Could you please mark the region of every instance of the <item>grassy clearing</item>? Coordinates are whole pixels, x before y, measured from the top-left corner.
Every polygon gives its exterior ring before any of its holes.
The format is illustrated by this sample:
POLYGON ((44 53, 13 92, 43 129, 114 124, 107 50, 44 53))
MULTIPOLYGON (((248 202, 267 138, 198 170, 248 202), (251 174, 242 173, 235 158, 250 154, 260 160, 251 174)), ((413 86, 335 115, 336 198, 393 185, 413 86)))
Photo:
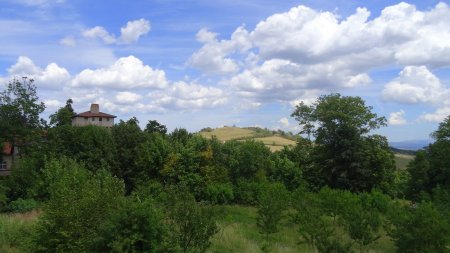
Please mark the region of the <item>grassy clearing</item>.
POLYGON ((402 154, 395 154, 395 160, 397 168, 398 169, 402 169, 402 170, 407 168, 408 163, 414 159, 414 156, 410 155, 402 154))
POLYGON ((39 214, 39 211, 31 211, 31 212, 20 214, 0 214, 0 252, 5 253, 12 253, 27 252, 26 248, 30 245, 30 242, 32 238, 33 228, 39 214))
POLYGON ((200 132, 200 136, 201 135, 206 138, 212 138, 212 136, 216 136, 218 140, 225 141, 231 140, 233 139, 250 138, 254 136, 255 132, 252 130, 235 127, 230 127, 226 126, 221 128, 217 128, 210 132, 200 132))
MULTIPOLYGON (((219 225, 221 229, 219 233, 213 238, 211 248, 207 251, 210 253, 229 253, 233 252, 252 253, 260 253, 264 242, 263 235, 259 233, 256 223, 256 216, 257 218, 256 208, 239 206, 222 206, 224 214, 223 218, 220 220, 219 225)), ((278 233, 271 235, 271 243, 270 252, 277 253, 305 253, 314 252, 305 244, 299 244, 301 239, 298 233, 298 227, 287 218, 283 220, 278 233)), ((368 252, 373 253, 395 253, 395 246, 388 236, 382 236, 373 246, 368 252)))

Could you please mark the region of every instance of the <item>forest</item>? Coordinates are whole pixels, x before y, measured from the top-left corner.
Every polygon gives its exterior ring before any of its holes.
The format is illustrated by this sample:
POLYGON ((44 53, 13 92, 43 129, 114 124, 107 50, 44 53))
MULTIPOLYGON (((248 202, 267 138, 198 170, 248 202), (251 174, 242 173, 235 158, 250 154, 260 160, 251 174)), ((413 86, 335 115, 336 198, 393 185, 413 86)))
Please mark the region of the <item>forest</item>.
POLYGON ((0 94, 0 142, 12 144, 20 149, 10 176, 0 177, 0 252, 283 252, 450 252, 450 114, 431 135, 435 142, 418 151, 405 170, 396 169, 393 153, 385 136, 372 134, 373 130, 386 126, 386 118, 377 115, 360 97, 331 94, 320 96, 311 106, 300 102, 291 114, 303 130, 295 136, 297 145, 272 152, 264 143, 250 139, 221 142, 216 138, 206 138, 181 128, 168 132, 166 126, 151 119, 142 130, 136 117, 117 122, 112 128, 94 126, 74 127, 70 123, 74 112, 71 98, 45 122, 40 116, 46 106, 38 99, 36 87, 32 79, 13 79, 0 94), (219 245, 230 217, 255 228, 256 250, 246 251, 234 245, 219 245), (280 248, 281 233, 288 233, 293 246, 290 250, 280 248), (33 213, 32 221, 12 218, 19 213, 33 213), (248 217, 236 215, 240 209, 252 214, 248 217))

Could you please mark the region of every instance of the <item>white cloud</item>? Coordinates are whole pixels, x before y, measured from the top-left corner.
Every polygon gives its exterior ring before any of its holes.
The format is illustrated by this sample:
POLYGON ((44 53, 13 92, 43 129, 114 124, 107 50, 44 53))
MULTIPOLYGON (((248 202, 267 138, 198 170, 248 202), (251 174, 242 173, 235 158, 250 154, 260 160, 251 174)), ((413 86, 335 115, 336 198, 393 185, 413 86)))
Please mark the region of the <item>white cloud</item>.
POLYGON ((402 70, 397 78, 386 84, 382 92, 382 96, 384 100, 410 104, 421 103, 427 103, 436 104, 441 102, 444 96, 450 96, 450 90, 444 87, 441 83, 439 79, 424 66, 407 66, 402 70))
POLYGON ((59 41, 60 44, 66 46, 72 47, 76 46, 77 43, 74 37, 70 36, 67 36, 65 37, 59 41))
MULTIPOLYGON (((206 74, 236 74, 225 83, 234 88, 238 94, 247 98, 252 97, 258 101, 274 100, 279 101, 288 101, 297 100, 310 90, 324 92, 333 92, 369 84, 371 80, 369 71, 383 67, 417 65, 423 65, 431 68, 450 65, 450 12, 450 8, 443 2, 426 11, 420 11, 413 5, 402 2, 385 8, 379 16, 370 18, 371 12, 365 8, 359 8, 350 16, 342 18, 336 13, 319 11, 303 6, 295 7, 286 12, 275 14, 258 23, 252 32, 239 27, 228 40, 218 40, 216 33, 203 29, 197 33, 197 40, 203 43, 202 47, 192 55, 188 62, 189 66, 199 69, 206 74)), ((426 98, 417 97, 409 98, 413 104, 413 99, 421 100, 426 98)))
POLYGON ((281 122, 282 126, 287 127, 290 125, 288 118, 284 117, 280 119, 279 122, 280 124, 281 122))
POLYGON ((63 105, 63 103, 55 99, 48 99, 43 101, 46 107, 46 110, 53 111, 57 110, 59 108, 63 105))
POLYGON ((48 6, 46 5, 57 3, 55 4, 60 4, 65 2, 65 0, 15 0, 16 3, 18 3, 30 6, 48 6))
POLYGON ((144 88, 162 88, 166 87, 168 82, 166 79, 164 71, 152 68, 148 65, 144 65, 141 60, 133 56, 129 56, 118 59, 113 65, 106 68, 101 68, 92 70, 90 69, 86 69, 80 72, 72 81, 72 85, 76 87, 83 86, 87 86, 111 88, 121 89, 144 88))
POLYGON ((93 39, 101 39, 104 43, 109 44, 131 44, 137 42, 140 37, 146 34, 150 31, 150 21, 143 19, 138 19, 140 20, 128 21, 125 27, 121 27, 121 34, 119 38, 116 38, 114 34, 109 33, 104 27, 100 26, 96 26, 92 28, 84 30, 82 33, 82 36, 93 39))
POLYGON ((138 19, 140 20, 129 21, 126 26, 121 28, 121 32, 120 41, 125 44, 130 44, 135 42, 143 35, 147 34, 150 30, 150 23, 148 20, 142 19, 138 19))
POLYGON ((114 35, 108 33, 108 31, 106 31, 106 29, 100 26, 96 26, 96 27, 91 28, 83 31, 82 34, 85 37, 94 39, 97 38, 101 39, 104 43, 108 44, 112 44, 116 42, 116 37, 115 39, 114 35))
POLYGON ((161 107, 178 109, 189 110, 196 110, 206 108, 211 108, 223 105, 228 101, 226 94, 219 88, 203 86, 193 83, 188 83, 181 81, 173 84, 166 89, 161 91, 152 92, 148 94, 152 103, 161 107))
POLYGON ((10 67, 8 70, 10 77, 17 76, 28 76, 34 78, 35 82, 38 87, 49 88, 57 88, 61 86, 66 84, 71 78, 69 72, 64 68, 60 67, 55 63, 50 63, 43 69, 35 65, 33 61, 27 57, 21 56, 17 59, 17 63, 10 67))
POLYGON ((406 119, 404 117, 405 113, 404 110, 401 110, 397 112, 392 112, 389 117, 388 122, 391 125, 403 125, 407 123, 406 119))
POLYGON ((142 97, 142 96, 135 93, 126 91, 127 92, 118 92, 116 96, 115 97, 117 102, 122 104, 122 103, 126 104, 130 104, 135 103, 141 99, 142 97))
POLYGON ((231 36, 231 40, 224 40, 220 41, 216 38, 218 34, 210 32, 204 28, 197 33, 197 41, 205 43, 203 47, 191 56, 187 63, 190 66, 201 70, 207 74, 225 74, 234 73, 239 70, 239 62, 226 56, 236 52, 242 52, 247 50, 251 47, 251 43, 248 37, 249 35, 247 31, 242 27, 238 27, 231 36))
POLYGON ((450 116, 450 106, 446 106, 439 108, 433 113, 428 113, 422 114, 419 118, 420 120, 432 122, 442 122, 446 117, 450 116))

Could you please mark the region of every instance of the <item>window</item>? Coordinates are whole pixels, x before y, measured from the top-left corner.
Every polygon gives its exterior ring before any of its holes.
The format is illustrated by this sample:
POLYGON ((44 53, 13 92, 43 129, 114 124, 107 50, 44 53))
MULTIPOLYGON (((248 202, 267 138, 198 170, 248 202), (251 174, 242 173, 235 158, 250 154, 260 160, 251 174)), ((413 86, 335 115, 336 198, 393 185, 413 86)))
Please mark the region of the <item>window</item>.
POLYGON ((84 117, 85 121, 89 120, 88 119, 88 117, 84 117))
POLYGON ((95 121, 95 117, 92 117, 92 121, 95 121))
POLYGON ((5 161, 1 161, 3 162, 0 162, 0 170, 7 170, 7 163, 5 161))
POLYGON ((103 118, 99 117, 99 121, 102 121, 103 118))
POLYGON ((105 119, 109 122, 110 119, 108 118, 105 119))

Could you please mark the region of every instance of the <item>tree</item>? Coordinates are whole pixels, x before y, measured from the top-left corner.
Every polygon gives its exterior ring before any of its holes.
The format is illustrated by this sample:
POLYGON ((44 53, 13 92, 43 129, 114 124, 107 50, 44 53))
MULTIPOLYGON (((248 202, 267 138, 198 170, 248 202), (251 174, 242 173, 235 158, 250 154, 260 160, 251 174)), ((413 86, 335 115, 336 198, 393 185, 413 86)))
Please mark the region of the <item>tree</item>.
POLYGON ((213 209, 207 206, 202 205, 196 202, 193 195, 188 192, 186 187, 180 186, 169 193, 170 197, 167 206, 167 210, 170 221, 170 226, 173 236, 174 243, 178 245, 181 253, 201 253, 206 251, 211 244, 210 239, 219 231, 216 222, 216 215, 213 209))
POLYGON ((122 120, 112 128, 112 135, 116 148, 118 165, 117 170, 113 172, 118 177, 123 179, 125 183, 127 192, 130 192, 137 182, 141 176, 138 169, 137 162, 139 158, 138 150, 140 145, 144 142, 144 135, 139 127, 139 123, 137 119, 133 117, 126 122, 122 120))
MULTIPOLYGON (((302 133, 315 138, 313 150, 311 155, 313 160, 315 175, 321 179, 314 179, 319 183, 323 183, 333 188, 349 189, 353 191, 369 190, 373 187, 383 183, 385 179, 390 178, 383 175, 388 171, 396 169, 393 163, 383 165, 379 164, 387 160, 392 161, 393 157, 384 139, 367 135, 370 131, 386 125, 386 119, 378 116, 372 112, 372 107, 366 106, 364 101, 359 97, 349 97, 338 94, 320 96, 316 102, 309 106, 301 102, 291 116, 297 120, 302 128, 302 133), (371 154, 372 142, 377 142, 377 157, 372 157, 371 154)), ((315 187, 320 189, 320 185, 315 187)))
POLYGON ((411 176, 408 186, 409 197, 415 200, 420 200, 422 196, 432 194, 433 189, 439 186, 450 191, 450 115, 440 123, 438 129, 430 135, 436 140, 433 144, 431 144, 425 149, 418 152, 415 158, 408 166, 408 170, 411 176))
POLYGON ((448 251, 448 241, 450 234, 450 225, 440 212, 430 203, 422 202, 423 203, 417 204, 415 208, 398 205, 391 207, 388 215, 390 224, 387 228, 388 233, 394 241, 397 248, 397 252, 413 253, 428 252, 443 253, 448 251))
POLYGON ((163 134, 164 136, 167 132, 167 128, 166 126, 159 123, 158 121, 154 120, 149 120, 146 126, 144 131, 146 132, 153 133, 157 132, 163 134))
POLYGON ((68 99, 65 106, 58 109, 58 111, 53 114, 49 115, 50 121, 50 125, 52 126, 71 125, 72 119, 72 117, 76 115, 72 107, 73 102, 72 99, 68 99))
POLYGON ((265 185, 259 194, 257 202, 258 212, 257 221, 257 225, 261 233, 265 235, 265 239, 267 244, 269 244, 269 235, 278 232, 279 228, 279 224, 281 220, 284 216, 284 211, 288 208, 289 200, 289 193, 286 189, 284 185, 280 183, 274 183, 265 185))
POLYGON ((44 111, 45 107, 44 102, 39 102, 39 98, 37 95, 37 90, 33 79, 29 79, 24 77, 20 80, 15 78, 7 84, 8 85, 4 91, 0 93, 0 141, 5 141, 9 142, 14 146, 29 144, 40 134, 39 130, 43 128, 44 122, 39 115, 44 111))
POLYGON ((98 238, 98 229, 99 225, 104 223, 110 212, 118 208, 124 197, 124 185, 120 180, 110 175, 105 171, 100 171, 96 174, 90 172, 74 161, 69 159, 64 158, 57 160, 50 160, 46 165, 44 172, 44 180, 49 189, 50 197, 48 202, 44 207, 44 214, 39 218, 34 252, 93 252, 93 248, 98 238))

